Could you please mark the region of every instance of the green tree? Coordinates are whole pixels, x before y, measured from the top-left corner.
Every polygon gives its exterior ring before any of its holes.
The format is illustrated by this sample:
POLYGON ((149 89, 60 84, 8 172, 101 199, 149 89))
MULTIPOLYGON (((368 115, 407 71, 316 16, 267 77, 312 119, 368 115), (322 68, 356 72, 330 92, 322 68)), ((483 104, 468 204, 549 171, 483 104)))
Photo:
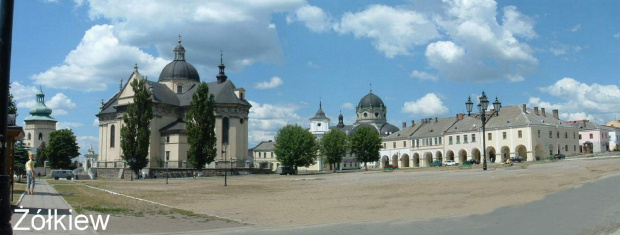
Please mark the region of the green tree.
POLYGON ((45 141, 43 141, 37 149, 36 152, 36 165, 40 166, 44 166, 44 162, 47 160, 47 156, 45 152, 47 146, 45 141))
POLYGON ((310 132, 297 125, 291 125, 289 124, 279 130, 275 138, 276 143, 274 147, 274 151, 277 159, 283 166, 294 167, 296 171, 299 166, 307 166, 314 164, 319 146, 315 138, 310 132))
MULTIPOLYGON (((8 114, 16 114, 17 117, 17 107, 14 101, 14 96, 9 91, 8 104, 8 114)), ((11 89, 11 85, 9 83, 9 90, 11 89)))
POLYGON ((328 164, 333 165, 334 173, 336 170, 336 164, 340 163, 343 159, 347 152, 348 148, 348 136, 343 132, 339 130, 332 129, 324 135, 320 142, 320 146, 321 154, 325 156, 325 160, 328 164))
POLYGON ((15 144, 14 161, 13 163, 15 172, 19 177, 19 181, 21 182, 22 175, 24 174, 25 169, 25 165, 26 163, 29 159, 28 153, 28 149, 25 144, 21 141, 20 141, 15 144))
POLYGON ((364 162, 364 166, 367 172, 367 162, 371 162, 378 161, 380 157, 379 151, 381 148, 381 139, 377 131, 369 127, 364 126, 357 129, 351 138, 351 151, 355 156, 358 162, 364 162))
POLYGON ((205 164, 209 164, 214 161, 217 152, 216 149, 216 143, 217 139, 215 133, 215 115, 214 111, 215 105, 215 98, 213 94, 209 94, 209 89, 207 84, 203 82, 198 87, 195 93, 193 94, 189 109, 186 115, 188 136, 188 141, 190 145, 188 156, 188 160, 197 170, 201 170, 205 164))
POLYGON ((123 120, 124 124, 121 128, 121 139, 122 157, 128 164, 131 170, 136 174, 148 164, 148 156, 150 140, 150 124, 152 117, 152 95, 147 85, 146 79, 135 78, 131 83, 134 94, 133 101, 127 108, 126 113, 123 114, 123 120))
POLYGON ((72 130, 68 129, 61 129, 50 133, 49 143, 44 151, 50 166, 53 169, 69 169, 71 163, 71 159, 79 156, 79 147, 77 143, 76 138, 72 130))

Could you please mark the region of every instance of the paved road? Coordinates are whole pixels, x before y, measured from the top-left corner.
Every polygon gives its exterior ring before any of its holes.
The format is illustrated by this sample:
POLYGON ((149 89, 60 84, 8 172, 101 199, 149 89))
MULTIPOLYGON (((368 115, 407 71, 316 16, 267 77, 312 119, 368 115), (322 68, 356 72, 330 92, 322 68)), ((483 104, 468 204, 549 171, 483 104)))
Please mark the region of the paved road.
POLYGON ((249 228, 230 230, 211 231, 211 233, 234 234, 293 234, 460 234, 601 234, 620 234, 620 190, 620 175, 612 176, 579 187, 551 194, 544 199, 519 206, 500 208, 488 214, 451 218, 441 218, 423 221, 384 221, 380 222, 333 224, 321 226, 293 227, 288 227, 265 229, 249 228))

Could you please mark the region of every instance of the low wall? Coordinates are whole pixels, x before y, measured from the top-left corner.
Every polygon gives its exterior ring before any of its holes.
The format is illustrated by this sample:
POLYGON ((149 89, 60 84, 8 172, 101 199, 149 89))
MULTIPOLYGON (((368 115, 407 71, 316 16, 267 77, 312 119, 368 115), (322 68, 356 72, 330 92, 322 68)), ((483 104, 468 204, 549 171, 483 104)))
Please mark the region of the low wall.
MULTIPOLYGON (((169 176, 171 178, 193 177, 194 169, 175 169, 155 168, 150 169, 143 169, 142 172, 145 178, 165 178, 167 172, 169 176)), ((260 174, 269 174, 274 173, 268 169, 245 168, 223 169, 210 169, 201 169, 202 177, 217 176, 224 176, 224 171, 226 170, 228 174, 237 175, 260 174)), ((119 178, 119 173, 122 168, 92 168, 96 174, 97 177, 106 178, 119 178)), ((124 179, 129 179, 131 176, 131 169, 125 168, 123 173, 124 179)))

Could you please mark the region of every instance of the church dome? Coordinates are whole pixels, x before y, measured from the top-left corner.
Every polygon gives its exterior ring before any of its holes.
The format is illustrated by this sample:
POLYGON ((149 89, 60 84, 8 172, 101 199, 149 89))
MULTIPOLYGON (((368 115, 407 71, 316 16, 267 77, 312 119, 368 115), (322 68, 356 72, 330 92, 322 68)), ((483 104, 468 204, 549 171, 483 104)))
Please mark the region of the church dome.
POLYGON ((159 82, 170 80, 179 79, 187 79, 195 81, 200 83, 200 78, 198 73, 194 66, 189 63, 185 60, 185 48, 181 45, 181 41, 179 38, 178 44, 174 50, 175 56, 174 60, 164 67, 159 77, 159 82))
POLYGON ((362 108, 379 107, 385 107, 385 106, 382 100, 376 95, 371 92, 371 93, 368 94, 361 99, 358 104, 358 108, 362 108))
POLYGON ((29 112, 32 115, 23 119, 26 121, 55 121, 55 119, 49 116, 52 114, 52 109, 46 106, 44 102, 44 96, 45 96, 41 89, 40 89, 36 96, 37 97, 35 105, 31 108, 29 112))

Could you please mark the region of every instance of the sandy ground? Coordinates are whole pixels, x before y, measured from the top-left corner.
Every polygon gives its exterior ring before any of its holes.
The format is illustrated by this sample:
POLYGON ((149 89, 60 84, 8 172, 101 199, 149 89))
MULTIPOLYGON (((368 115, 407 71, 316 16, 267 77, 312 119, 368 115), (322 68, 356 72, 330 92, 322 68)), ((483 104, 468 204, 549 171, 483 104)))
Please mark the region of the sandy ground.
POLYGON ((195 179, 171 179, 167 186, 163 180, 121 181, 114 182, 92 181, 87 183, 100 187, 166 204, 178 208, 266 227, 334 223, 393 220, 408 221, 476 214, 485 214, 501 207, 523 204, 542 199, 549 193, 576 187, 603 177, 620 174, 620 156, 606 159, 568 160, 542 164, 527 164, 496 168, 491 164, 488 171, 483 171, 479 168, 442 170, 409 169, 386 172, 377 171, 291 176, 269 175, 256 175, 228 177, 228 187, 223 187, 223 178, 217 177, 195 179))

